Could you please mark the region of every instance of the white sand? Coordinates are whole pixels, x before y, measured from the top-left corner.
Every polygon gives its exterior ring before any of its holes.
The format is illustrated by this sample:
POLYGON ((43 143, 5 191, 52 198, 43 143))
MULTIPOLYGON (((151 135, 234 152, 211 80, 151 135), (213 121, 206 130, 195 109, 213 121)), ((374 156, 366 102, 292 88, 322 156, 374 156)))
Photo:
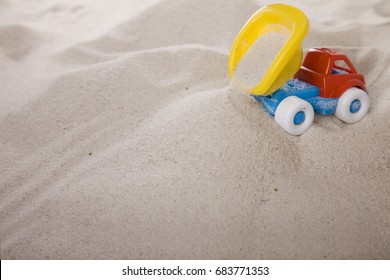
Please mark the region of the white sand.
POLYGON ((283 33, 270 31, 259 37, 242 58, 237 65, 231 83, 233 87, 239 90, 249 92, 261 81, 271 65, 289 37, 289 35, 283 33))
POLYGON ((252 98, 241 95, 230 87, 227 72, 228 53, 236 34, 254 11, 271 1, 152 0, 148 1, 71 1, 59 0, 0 1, 0 223, 1 259, 45 259, 222 258, 242 259, 307 258, 390 259, 390 67, 390 36, 390 6, 388 1, 347 0, 334 2, 288 1, 302 8, 311 20, 311 28, 304 48, 316 46, 334 47, 346 53, 359 71, 365 74, 370 96, 371 106, 368 115, 357 124, 347 125, 332 116, 326 117, 317 116, 311 129, 300 137, 293 137, 283 131, 252 98))

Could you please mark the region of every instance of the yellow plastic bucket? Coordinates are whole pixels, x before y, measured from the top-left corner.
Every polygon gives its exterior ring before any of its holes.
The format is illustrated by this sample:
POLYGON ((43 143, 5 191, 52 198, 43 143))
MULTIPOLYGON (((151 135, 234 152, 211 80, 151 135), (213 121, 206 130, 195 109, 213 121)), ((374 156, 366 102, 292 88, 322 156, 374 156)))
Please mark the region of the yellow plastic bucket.
POLYGON ((250 89, 250 93, 256 95, 269 95, 284 85, 299 69, 302 63, 303 53, 301 44, 307 33, 309 28, 309 21, 305 14, 299 9, 289 5, 281 4, 273 4, 262 8, 255 13, 247 22, 241 30, 234 41, 231 50, 228 65, 228 72, 231 79, 232 79, 236 66, 258 37, 268 32, 282 32, 287 29, 291 32, 286 42, 268 69, 261 81, 254 87, 250 89), (279 25, 284 28, 277 28, 279 25))

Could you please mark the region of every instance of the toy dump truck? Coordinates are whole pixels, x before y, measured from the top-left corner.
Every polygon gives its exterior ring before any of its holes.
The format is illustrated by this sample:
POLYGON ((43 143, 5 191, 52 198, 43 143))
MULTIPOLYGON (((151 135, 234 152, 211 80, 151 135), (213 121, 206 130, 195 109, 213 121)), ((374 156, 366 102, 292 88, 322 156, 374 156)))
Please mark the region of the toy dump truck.
POLYGON ((354 123, 360 120, 367 114, 369 106, 369 100, 363 75, 357 73, 349 59, 343 54, 337 51, 325 48, 315 48, 309 50, 302 64, 303 52, 301 44, 309 29, 309 21, 305 14, 299 9, 289 5, 281 4, 272 4, 264 7, 257 11, 247 22, 234 40, 229 57, 228 68, 229 75, 232 79, 236 69, 240 61, 254 44, 258 38, 272 32, 287 35, 287 40, 257 85, 246 90, 259 101, 270 115, 274 116, 277 123, 289 133, 293 135, 301 135, 311 126, 314 116, 314 111, 324 115, 333 114, 346 123, 354 123))

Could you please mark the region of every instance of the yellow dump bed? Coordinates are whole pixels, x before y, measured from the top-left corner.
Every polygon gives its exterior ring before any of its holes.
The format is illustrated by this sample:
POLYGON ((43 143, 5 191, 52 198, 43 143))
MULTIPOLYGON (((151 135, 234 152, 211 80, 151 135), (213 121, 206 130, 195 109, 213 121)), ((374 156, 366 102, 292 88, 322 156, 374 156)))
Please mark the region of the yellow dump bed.
POLYGON ((283 4, 275 4, 266 6, 259 10, 251 17, 238 34, 232 46, 229 59, 228 70, 230 78, 232 78, 236 67, 241 59, 259 37, 269 32, 282 32, 291 31, 288 39, 268 69, 261 81, 254 87, 250 89, 250 93, 256 95, 269 95, 284 85, 289 79, 293 77, 300 67, 302 63, 303 53, 301 44, 307 33, 309 28, 309 21, 305 14, 300 10, 291 6, 283 4))

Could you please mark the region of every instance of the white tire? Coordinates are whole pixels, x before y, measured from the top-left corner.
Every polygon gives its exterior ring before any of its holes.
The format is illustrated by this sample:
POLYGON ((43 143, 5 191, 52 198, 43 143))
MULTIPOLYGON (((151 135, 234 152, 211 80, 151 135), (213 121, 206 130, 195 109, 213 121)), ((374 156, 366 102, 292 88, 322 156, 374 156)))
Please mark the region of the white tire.
POLYGON ((362 119, 367 113, 369 108, 369 98, 366 92, 358 88, 353 87, 345 91, 339 99, 335 113, 334 113, 336 117, 343 121, 347 123, 355 123, 362 119))
POLYGON ((290 96, 281 101, 281 102, 277 108, 275 114, 275 119, 278 124, 285 130, 290 134, 295 135, 300 135, 307 131, 310 127, 313 121, 314 117, 314 112, 313 108, 310 103, 299 98, 295 96, 290 96))

